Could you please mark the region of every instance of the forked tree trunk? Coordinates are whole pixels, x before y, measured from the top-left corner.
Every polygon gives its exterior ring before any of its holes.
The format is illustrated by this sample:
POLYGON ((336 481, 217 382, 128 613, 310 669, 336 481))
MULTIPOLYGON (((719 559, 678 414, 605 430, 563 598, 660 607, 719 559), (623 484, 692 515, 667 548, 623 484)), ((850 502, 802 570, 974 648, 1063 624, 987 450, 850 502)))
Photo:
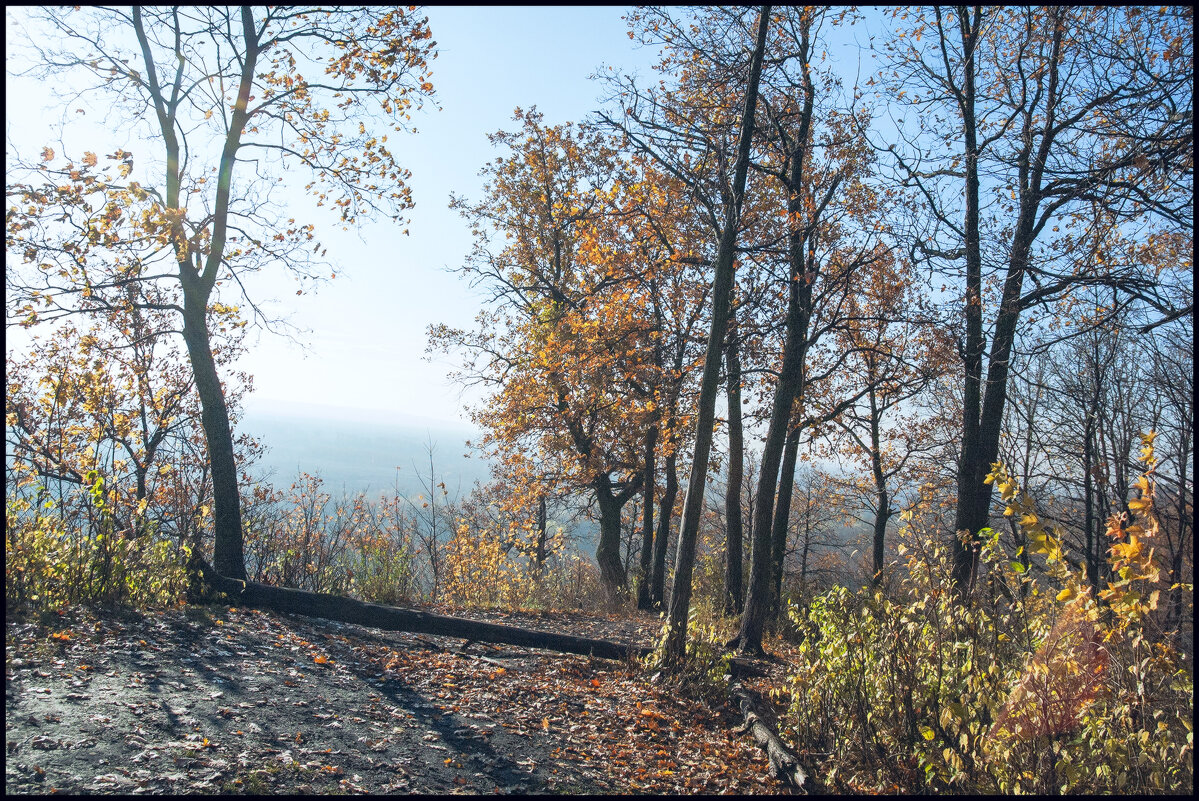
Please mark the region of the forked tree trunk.
MULTIPOLYGON (((201 423, 206 437, 213 482, 214 528, 214 566, 221 574, 237 579, 245 579, 242 523, 232 434, 227 409, 207 330, 207 306, 221 267, 229 229, 229 214, 234 169, 249 114, 249 104, 260 51, 258 33, 250 7, 241 7, 240 14, 245 45, 237 91, 221 155, 215 196, 211 213, 212 227, 207 255, 201 257, 177 219, 170 226, 184 302, 182 331, 201 404, 201 423)), ((166 208, 181 209, 181 147, 176 133, 173 109, 170 113, 154 68, 140 7, 133 7, 132 19, 147 71, 147 87, 153 102, 166 149, 166 208)))
MULTIPOLYGON (((788 256, 789 260, 788 303, 783 359, 762 454, 752 521, 753 548, 749 582, 740 632, 728 645, 744 652, 760 653, 762 634, 772 595, 772 524, 780 462, 795 398, 802 389, 813 285, 816 277, 814 264, 809 264, 805 253, 806 233, 800 224, 806 212, 802 191, 814 101, 806 59, 803 64, 805 92, 803 111, 794 143, 788 179, 787 213, 791 222, 788 234, 788 256)), ((809 36, 810 16, 805 15, 805 26, 801 31, 801 48, 806 53, 810 46, 809 36)))
POLYGON ((961 598, 972 583, 976 567, 977 551, 973 546, 978 533, 986 524, 990 498, 990 486, 983 483, 985 473, 981 456, 982 361, 985 344, 982 322, 982 260, 981 256, 979 155, 975 111, 975 62, 980 12, 976 9, 973 25, 967 11, 959 20, 962 40, 963 80, 959 100, 963 123, 965 184, 964 245, 966 259, 964 377, 962 441, 958 467, 957 496, 954 527, 956 535, 952 541, 953 579, 961 598))
POLYGON ((592 485, 595 492, 600 514, 600 531, 596 554, 596 559, 600 569, 601 580, 610 603, 618 603, 624 596, 627 578, 620 554, 621 536, 621 511, 626 503, 640 488, 642 477, 640 473, 620 491, 615 493, 610 477, 605 473, 596 478, 592 485))

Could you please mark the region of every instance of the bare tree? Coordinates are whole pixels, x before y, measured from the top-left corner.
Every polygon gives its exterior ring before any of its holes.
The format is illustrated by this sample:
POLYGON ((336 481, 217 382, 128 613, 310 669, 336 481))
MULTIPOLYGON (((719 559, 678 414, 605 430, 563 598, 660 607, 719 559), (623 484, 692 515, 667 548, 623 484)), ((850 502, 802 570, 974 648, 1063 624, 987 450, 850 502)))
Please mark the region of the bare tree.
POLYGON ((1168 312, 1166 280, 1155 268, 1189 236, 1192 213, 1192 41, 1189 10, 1163 9, 1147 14, 1136 8, 990 8, 958 6, 917 13, 890 42, 886 81, 899 101, 914 111, 904 147, 887 147, 927 224, 909 240, 914 257, 950 266, 965 262, 960 310, 965 332, 960 346, 965 385, 955 528, 955 582, 964 593, 971 585, 977 561, 977 532, 987 524, 992 488, 982 480, 997 456, 1014 346, 1026 312, 1067 298, 1081 286, 1106 286, 1118 290, 1120 301, 1106 316, 1116 314, 1135 297, 1168 312), (989 339, 984 327, 989 308, 994 310, 989 339))

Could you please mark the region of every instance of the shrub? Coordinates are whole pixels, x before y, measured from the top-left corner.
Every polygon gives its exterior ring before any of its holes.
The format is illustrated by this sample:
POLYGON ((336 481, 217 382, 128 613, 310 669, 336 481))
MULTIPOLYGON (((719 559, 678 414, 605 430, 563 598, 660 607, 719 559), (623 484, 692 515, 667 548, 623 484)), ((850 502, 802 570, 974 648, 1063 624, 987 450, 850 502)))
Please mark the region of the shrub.
POLYGON ((1056 792, 1183 792, 1193 786, 1193 668, 1161 628, 1157 605, 1162 586, 1150 545, 1154 536, 1152 435, 1147 435, 1139 498, 1129 504, 1136 521, 1110 520, 1112 583, 1095 598, 1081 569, 1072 568, 1056 533, 1045 526, 999 464, 989 477, 1027 538, 1028 553, 1008 558, 993 531, 982 541, 979 578, 966 600, 951 586, 949 553, 911 525, 902 530, 908 572, 893 597, 878 591, 837 588, 814 599, 804 614, 792 606, 791 617, 801 634, 800 660, 789 680, 792 698, 787 718, 789 735, 802 750, 826 753, 825 778, 831 785, 859 791, 1056 792), (1034 579, 1029 557, 1044 561, 1044 575, 1034 579))
POLYGON ((88 491, 96 524, 88 528, 69 525, 67 519, 56 513, 57 505, 43 493, 36 502, 19 495, 6 498, 6 607, 12 612, 34 612, 78 603, 143 608, 179 603, 186 589, 187 548, 159 535, 154 524, 147 522, 131 530, 116 532, 105 498, 104 479, 93 471, 87 475, 88 491))
POLYGON ((471 607, 521 606, 532 590, 532 578, 525 566, 510 558, 499 537, 493 536, 487 528, 481 530, 462 522, 446 546, 444 598, 452 604, 471 607))

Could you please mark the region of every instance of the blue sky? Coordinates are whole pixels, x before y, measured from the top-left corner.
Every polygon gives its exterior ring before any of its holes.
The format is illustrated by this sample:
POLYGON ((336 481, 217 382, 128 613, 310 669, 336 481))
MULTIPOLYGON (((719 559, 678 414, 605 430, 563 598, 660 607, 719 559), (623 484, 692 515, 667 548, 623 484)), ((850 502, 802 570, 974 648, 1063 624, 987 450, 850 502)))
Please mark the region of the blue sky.
MULTIPOLYGON (((648 73, 655 54, 629 40, 622 7, 434 7, 426 10, 440 54, 432 69, 440 111, 427 108, 413 120, 419 133, 389 142, 401 163, 411 170, 415 204, 407 237, 386 224, 368 224, 344 234, 331 214, 317 212, 310 217, 337 268, 337 279, 323 284, 315 294, 294 295, 295 283, 279 270, 256 281, 256 296, 278 298, 272 310, 307 332, 300 336, 305 349, 273 334, 250 335, 248 352, 238 366, 253 375, 255 392, 247 405, 258 412, 304 404, 345 408, 345 417, 405 422, 465 420, 463 404, 478 399, 445 380, 451 365, 444 356, 431 363, 425 359, 426 328, 433 323, 469 326, 479 305, 464 281, 444 269, 460 265, 471 244, 465 221, 447 207, 450 192, 476 198, 480 195, 479 167, 495 156, 485 134, 513 126, 513 108, 536 105, 550 124, 580 119, 597 106, 603 87, 587 79, 603 64, 648 73)), ((61 115, 41 86, 7 76, 7 137, 26 157, 57 138, 52 124, 61 115)), ((92 128, 82 145, 78 130, 65 144, 102 152, 103 145, 89 138, 109 133, 92 128)), ((20 345, 21 332, 11 332, 9 346, 20 345)))

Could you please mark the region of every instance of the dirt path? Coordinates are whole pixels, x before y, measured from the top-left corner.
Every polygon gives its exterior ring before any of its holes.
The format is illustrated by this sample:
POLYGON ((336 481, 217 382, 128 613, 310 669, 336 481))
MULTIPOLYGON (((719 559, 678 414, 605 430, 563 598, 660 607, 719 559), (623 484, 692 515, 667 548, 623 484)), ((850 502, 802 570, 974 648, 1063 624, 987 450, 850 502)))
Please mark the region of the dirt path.
MULTIPOLYGON (((638 671, 616 663, 506 646, 463 645, 461 640, 379 632, 368 628, 238 609, 207 607, 123 617, 74 611, 45 625, 6 624, 6 792, 244 792, 257 793, 400 792, 442 793, 777 792, 785 788, 765 776, 765 758, 734 727, 740 722, 732 709, 710 709, 648 679, 638 671)), ((623 621, 576 615, 537 617, 491 614, 494 621, 646 643, 657 625, 651 620, 623 621)))

